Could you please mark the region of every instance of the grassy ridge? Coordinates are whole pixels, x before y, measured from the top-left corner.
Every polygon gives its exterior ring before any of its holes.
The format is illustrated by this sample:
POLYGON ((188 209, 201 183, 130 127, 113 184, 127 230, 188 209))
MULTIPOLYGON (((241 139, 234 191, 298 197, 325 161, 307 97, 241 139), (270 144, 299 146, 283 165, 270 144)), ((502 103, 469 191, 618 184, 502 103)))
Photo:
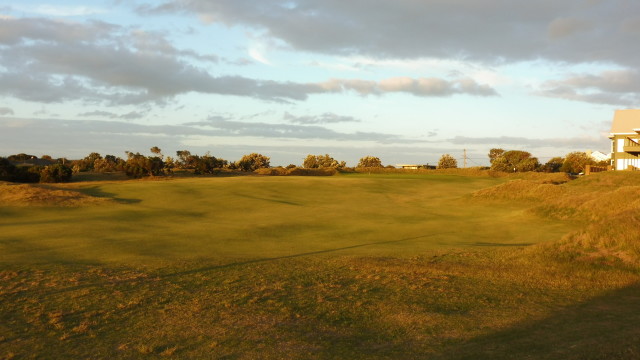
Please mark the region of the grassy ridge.
POLYGON ((638 272, 614 262, 572 261, 570 256, 556 256, 587 221, 584 217, 548 220, 540 210, 552 200, 568 208, 574 205, 565 196, 580 196, 596 188, 611 192, 621 179, 607 185, 591 178, 556 186, 561 190, 546 200, 532 196, 510 199, 500 194, 509 186, 538 187, 540 180, 525 185, 489 177, 480 178, 442 175, 352 175, 322 178, 281 178, 259 177, 189 179, 150 182, 140 181, 70 184, 65 189, 112 199, 112 205, 75 208, 23 208, 10 206, 0 207, 0 356, 8 358, 210 358, 245 359, 266 358, 353 359, 484 358, 634 358, 638 353, 638 272))
POLYGON ((640 204, 640 174, 632 172, 605 172, 596 174, 558 186, 545 181, 517 180, 475 192, 474 197, 483 199, 483 201, 492 200, 528 201, 535 204, 531 209, 532 213, 545 217, 586 223, 579 231, 569 233, 560 241, 536 247, 535 251, 547 252, 553 257, 561 256, 571 261, 594 261, 608 263, 617 263, 635 268, 640 266, 640 204))

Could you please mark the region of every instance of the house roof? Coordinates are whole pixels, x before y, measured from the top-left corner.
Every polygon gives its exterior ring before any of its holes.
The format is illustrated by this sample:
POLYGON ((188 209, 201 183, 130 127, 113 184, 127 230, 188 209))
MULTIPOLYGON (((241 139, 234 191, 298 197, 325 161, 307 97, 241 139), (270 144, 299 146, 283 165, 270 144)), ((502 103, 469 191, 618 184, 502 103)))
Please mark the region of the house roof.
POLYGON ((611 134, 635 134, 640 132, 640 109, 629 109, 625 110, 616 110, 615 113, 611 129, 611 134))

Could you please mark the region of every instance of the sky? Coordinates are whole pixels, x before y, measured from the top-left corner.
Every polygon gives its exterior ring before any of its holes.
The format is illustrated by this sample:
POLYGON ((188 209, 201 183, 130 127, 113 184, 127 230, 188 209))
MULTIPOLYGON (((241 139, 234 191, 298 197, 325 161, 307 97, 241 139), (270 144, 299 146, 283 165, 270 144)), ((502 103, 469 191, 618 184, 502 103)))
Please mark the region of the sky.
POLYGON ((640 2, 636 0, 241 0, 162 0, 154 1, 80 0, 34 1, 0 1, 0 157, 20 153, 77 159, 96 152, 124 157, 125 150, 150 154, 149 147, 159 146, 165 155, 174 156, 179 149, 234 160, 256 151, 270 157, 272 165, 301 164, 307 154, 328 154, 354 167, 360 157, 378 156, 384 164, 435 164, 443 153, 452 154, 462 166, 465 150, 469 166, 487 165, 489 148, 529 151, 543 163, 552 157, 585 150, 611 151, 608 134, 615 109, 640 108, 640 2))

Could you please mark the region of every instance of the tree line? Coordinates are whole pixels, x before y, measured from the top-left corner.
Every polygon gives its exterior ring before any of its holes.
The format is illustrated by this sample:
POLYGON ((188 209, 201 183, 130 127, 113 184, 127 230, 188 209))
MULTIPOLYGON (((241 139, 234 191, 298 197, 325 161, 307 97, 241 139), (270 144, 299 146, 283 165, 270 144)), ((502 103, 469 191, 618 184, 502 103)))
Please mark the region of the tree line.
MULTIPOLYGON (((486 169, 502 172, 555 172, 580 173, 585 170, 586 165, 609 166, 609 160, 597 161, 584 152, 571 152, 563 157, 553 157, 547 162, 543 164, 529 152, 520 150, 506 150, 499 148, 491 148, 488 155, 491 166, 486 169)), ((443 154, 439 161, 437 168, 441 169, 448 168, 458 168, 457 160, 449 154, 443 154)))
MULTIPOLYGON (((231 162, 207 153, 203 155, 192 154, 189 150, 178 150, 175 157, 165 156, 160 148, 156 146, 150 148, 151 156, 125 151, 125 158, 93 152, 81 159, 71 161, 64 158, 54 159, 46 154, 39 158, 33 155, 21 153, 4 158, 0 157, 0 180, 15 182, 37 182, 48 183, 69 181, 73 175, 82 172, 96 172, 101 173, 122 172, 131 178, 138 178, 170 175, 177 171, 186 171, 196 175, 215 174, 225 170, 249 172, 270 168, 270 158, 258 153, 247 154, 237 161, 231 162)), ((499 148, 494 148, 489 151, 488 155, 491 166, 486 169, 503 172, 526 172, 530 171, 578 173, 584 171, 585 165, 608 165, 607 162, 597 162, 583 152, 572 152, 563 157, 555 157, 542 164, 528 152, 519 150, 506 150, 499 148)), ((328 154, 320 155, 309 154, 303 159, 302 167, 292 164, 281 169, 293 174, 302 174, 291 169, 323 169, 342 170, 347 168, 345 161, 336 160, 328 154)), ((385 167, 379 158, 374 156, 365 156, 360 159, 356 168, 380 168, 385 167)), ((443 154, 438 162, 437 169, 458 168, 457 159, 449 154, 443 154)))
MULTIPOLYGON (((176 171, 186 171, 196 175, 215 174, 224 170, 250 172, 271 167, 269 157, 258 153, 253 153, 242 156, 239 160, 232 162, 214 156, 208 153, 201 155, 193 154, 187 150, 177 151, 175 157, 165 156, 159 147, 155 146, 150 149, 151 155, 147 155, 126 151, 124 158, 111 155, 103 156, 97 152, 93 152, 81 159, 71 161, 65 158, 54 159, 50 156, 44 154, 40 159, 36 156, 22 153, 4 158, 0 157, 0 181, 5 181, 31 183, 65 182, 70 180, 73 174, 84 172, 94 172, 101 173, 122 172, 131 178, 138 178, 171 175, 176 171)), ((309 155, 303 160, 302 168, 309 169, 333 169, 338 170, 346 168, 346 162, 337 160, 327 154, 322 155, 309 155)), ((371 156, 365 156, 358 162, 358 167, 383 167, 380 158, 371 156)), ((291 163, 286 169, 300 168, 291 163)))

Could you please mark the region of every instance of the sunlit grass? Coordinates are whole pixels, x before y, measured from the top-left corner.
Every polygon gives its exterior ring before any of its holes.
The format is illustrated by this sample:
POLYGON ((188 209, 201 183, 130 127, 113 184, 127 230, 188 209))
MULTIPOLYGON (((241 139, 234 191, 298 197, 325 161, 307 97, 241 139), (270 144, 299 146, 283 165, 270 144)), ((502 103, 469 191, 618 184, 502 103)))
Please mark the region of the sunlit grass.
MULTIPOLYGON (((604 358, 611 354, 631 359, 638 354, 638 310, 637 271, 613 262, 575 260, 575 256, 559 256, 579 229, 589 225, 586 219, 551 220, 534 208, 544 205, 541 198, 509 199, 489 190, 492 200, 470 195, 476 191, 503 183, 505 179, 448 175, 351 175, 318 178, 278 177, 203 178, 70 184, 64 188, 115 200, 108 205, 73 208, 37 207, 0 207, 0 358, 218 358, 245 359, 268 358, 340 359, 487 358, 604 358)), ((596 185, 573 183, 559 186, 571 193, 586 194, 596 185)), ((572 202, 555 196, 555 206, 569 206, 572 202)))

